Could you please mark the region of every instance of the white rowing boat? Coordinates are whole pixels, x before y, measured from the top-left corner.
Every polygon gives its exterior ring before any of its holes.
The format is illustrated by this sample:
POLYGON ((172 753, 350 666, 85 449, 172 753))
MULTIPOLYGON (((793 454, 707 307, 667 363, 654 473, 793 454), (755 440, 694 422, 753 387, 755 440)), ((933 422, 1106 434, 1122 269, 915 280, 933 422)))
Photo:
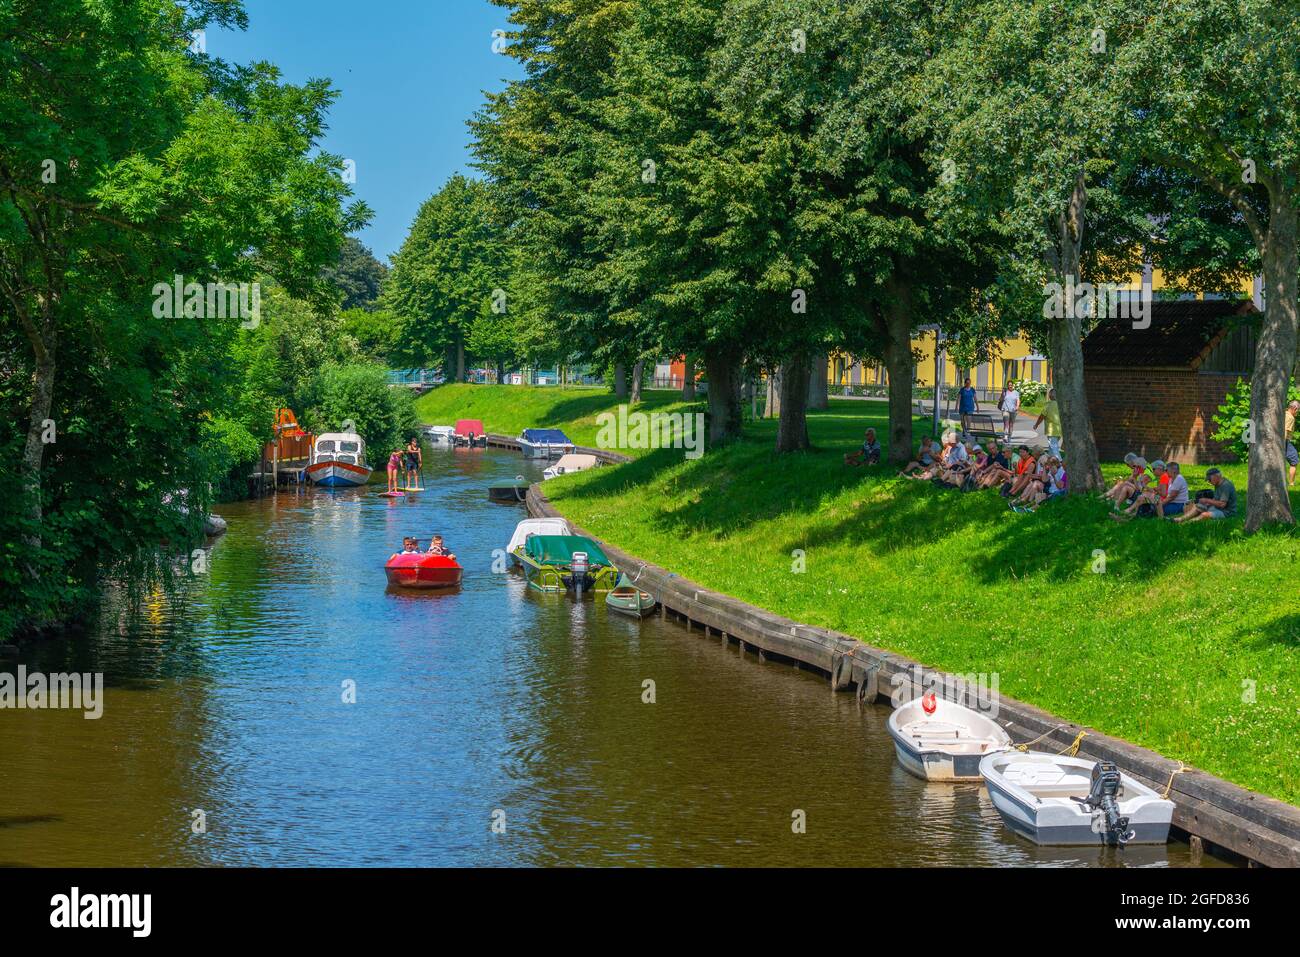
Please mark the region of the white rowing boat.
POLYGON ((1005 730, 984 714, 938 697, 931 693, 900 706, 889 716, 888 727, 901 765, 911 773, 925 780, 938 781, 980 781, 980 762, 987 755, 1012 748, 1012 742, 1005 730))

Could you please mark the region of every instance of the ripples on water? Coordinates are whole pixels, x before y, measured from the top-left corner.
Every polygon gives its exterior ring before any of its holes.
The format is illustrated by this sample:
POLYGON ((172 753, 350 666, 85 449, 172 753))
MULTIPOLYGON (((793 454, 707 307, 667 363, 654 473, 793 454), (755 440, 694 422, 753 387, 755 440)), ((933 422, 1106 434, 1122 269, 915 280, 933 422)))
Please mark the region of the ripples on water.
POLYGON ((503 548, 524 510, 487 502, 487 485, 541 472, 512 452, 433 450, 426 454, 426 491, 397 501, 378 497, 377 488, 333 493, 307 489, 221 508, 231 530, 210 550, 209 570, 171 597, 152 595, 135 614, 111 605, 89 641, 49 644, 23 659, 30 669, 103 669, 108 685, 103 719, 88 722, 78 713, 0 711, 0 863, 46 865, 503 865, 536 864, 736 865, 1159 865, 1186 863, 1188 848, 1040 849, 1008 834, 979 786, 928 786, 900 770, 885 729, 886 707, 859 709, 852 695, 832 695, 824 678, 749 656, 654 617, 640 623, 608 614, 603 602, 533 594, 517 574, 493 574, 493 549, 503 548), (441 532, 466 569, 463 587, 445 595, 388 591, 381 564, 407 534, 425 539, 441 532), (207 834, 191 833, 193 810, 206 812, 207 834), (791 833, 793 811, 806 812, 807 833, 791 833), (656 704, 642 704, 643 680, 655 681, 656 704), (356 681, 357 704, 342 703, 342 684, 356 681), (495 811, 505 812, 505 834, 490 830, 495 811))

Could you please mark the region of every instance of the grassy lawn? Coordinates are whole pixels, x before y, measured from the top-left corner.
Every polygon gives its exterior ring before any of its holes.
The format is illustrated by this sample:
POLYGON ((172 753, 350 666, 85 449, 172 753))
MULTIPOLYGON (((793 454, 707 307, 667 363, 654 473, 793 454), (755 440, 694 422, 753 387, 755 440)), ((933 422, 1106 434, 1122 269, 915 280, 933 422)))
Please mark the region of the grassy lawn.
MULTIPOLYGON (((460 418, 481 419, 487 432, 516 436, 523 428, 542 427, 560 427, 575 444, 591 447, 595 445, 598 428, 596 417, 600 412, 616 410, 617 404, 609 390, 603 387, 515 386, 479 385, 456 383, 435 388, 416 400, 416 409, 422 423, 434 425, 452 425, 460 418)), ((668 412, 688 408, 680 401, 679 391, 645 390, 639 410, 668 412)))
MULTIPOLYGON (((946 670, 997 673, 1002 692, 1293 803, 1300 803, 1300 703, 1294 695, 1300 686, 1300 536, 1291 532, 1243 536, 1240 520, 1181 526, 1146 519, 1120 526, 1106 519, 1107 505, 1083 498, 1049 505, 1036 514, 1013 514, 995 492, 960 493, 896 478, 891 468, 849 469, 840 460, 868 424, 884 428, 884 404, 833 400, 830 411, 809 418, 816 452, 777 458, 771 452, 774 422, 748 424, 745 441, 689 462, 676 450, 652 451, 629 464, 556 479, 546 489, 558 509, 600 537, 710 587, 803 622, 834 628, 946 670), (791 573, 794 549, 805 550, 806 573, 791 573), (1093 573, 1098 550, 1105 553, 1105 573, 1093 573)), ((521 424, 571 425, 553 414, 574 407, 587 420, 613 397, 597 392, 546 406, 552 417, 487 427, 506 432, 521 424)), ((1203 469, 1188 468, 1191 489, 1204 488, 1203 469)), ((1245 491, 1244 465, 1224 470, 1245 491)), ((523 401, 508 404, 526 418, 523 401)), ((589 438, 576 424, 569 434, 589 438)))

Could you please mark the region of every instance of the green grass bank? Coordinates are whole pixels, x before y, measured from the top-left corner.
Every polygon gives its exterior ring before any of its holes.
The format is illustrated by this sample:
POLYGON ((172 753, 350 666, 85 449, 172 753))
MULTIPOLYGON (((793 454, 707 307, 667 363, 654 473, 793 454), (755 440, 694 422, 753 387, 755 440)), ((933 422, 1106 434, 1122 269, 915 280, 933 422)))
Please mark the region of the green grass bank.
MULTIPOLYGON (((1013 514, 995 492, 960 493, 894 477, 892 468, 848 469, 840 461, 867 425, 885 426, 884 403, 832 399, 831 410, 809 417, 814 452, 777 457, 771 452, 775 422, 747 423, 744 441, 689 461, 674 449, 642 453, 634 462, 547 482, 547 494, 559 510, 604 540, 715 589, 805 623, 832 628, 949 671, 997 673, 1001 692, 1196 766, 1251 789, 1300 805, 1300 703, 1295 694, 1300 685, 1300 537, 1295 532, 1242 535, 1240 520, 1180 526, 1146 519, 1120 526, 1106 519, 1107 505, 1089 497, 1053 503, 1035 514, 1013 514), (802 551, 804 571, 797 573, 796 549, 802 551)), ((609 392, 469 386, 469 401, 456 406, 457 392, 438 390, 420 400, 442 423, 460 415, 482 417, 490 431, 513 433, 525 425, 559 426, 584 445, 594 441, 596 412, 616 406, 609 392)), ((672 409, 675 393, 651 393, 646 409, 672 409)), ((1246 492, 1244 465, 1224 470, 1246 492)), ((1203 469, 1188 469, 1192 489, 1204 487, 1203 469)))

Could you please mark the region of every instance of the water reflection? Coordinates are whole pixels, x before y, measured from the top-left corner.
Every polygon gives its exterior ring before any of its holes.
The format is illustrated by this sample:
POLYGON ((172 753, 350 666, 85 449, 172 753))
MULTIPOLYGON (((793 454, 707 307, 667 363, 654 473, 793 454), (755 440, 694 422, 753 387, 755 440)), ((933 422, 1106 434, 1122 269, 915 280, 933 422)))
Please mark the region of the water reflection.
POLYGON ((7 771, 0 795, 0 863, 58 865, 252 864, 256 865, 643 864, 668 865, 1164 865, 1189 861, 1185 845, 1112 851, 1036 848, 1006 832, 981 787, 926 786, 898 768, 884 724, 888 712, 830 692, 824 679, 729 648, 653 616, 641 622, 609 613, 601 601, 532 593, 518 574, 493 572, 493 551, 505 545, 523 508, 488 503, 488 485, 541 475, 539 467, 501 450, 427 450, 424 492, 390 500, 365 490, 300 490, 221 509, 231 529, 207 555, 208 573, 185 580, 176 595, 154 594, 138 610, 112 599, 93 635, 25 652, 28 669, 105 671, 105 713, 99 722, 62 712, 0 712, 0 757, 7 771), (425 540, 440 532, 466 568, 463 585, 448 593, 389 589, 381 565, 406 534, 425 540), (206 812, 207 833, 192 832, 193 810, 206 812), (807 819, 806 833, 791 830, 796 811, 807 819), (504 813, 505 833, 490 829, 496 811, 504 813))

